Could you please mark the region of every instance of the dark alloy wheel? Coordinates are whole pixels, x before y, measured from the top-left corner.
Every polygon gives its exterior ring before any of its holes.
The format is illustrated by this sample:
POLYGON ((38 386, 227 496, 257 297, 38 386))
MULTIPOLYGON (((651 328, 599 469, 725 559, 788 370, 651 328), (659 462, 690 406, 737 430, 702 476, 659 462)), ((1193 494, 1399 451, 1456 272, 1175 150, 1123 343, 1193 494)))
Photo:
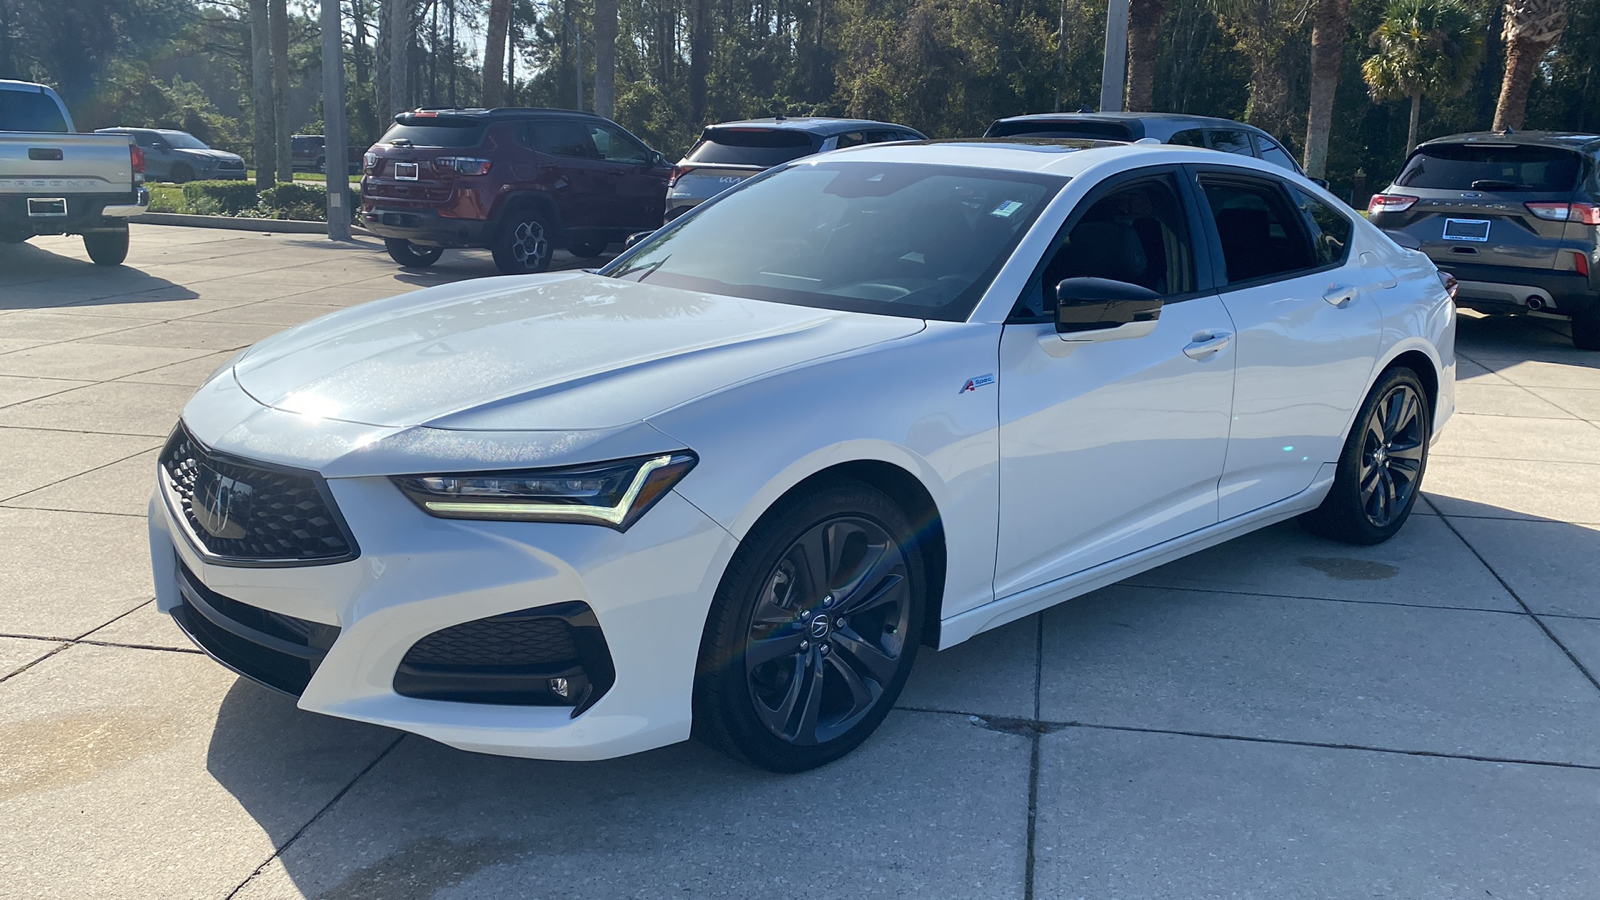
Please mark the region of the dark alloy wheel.
POLYGON ((538 273, 548 269, 553 253, 553 245, 550 238, 551 229, 543 215, 537 211, 524 209, 512 212, 503 224, 491 249, 495 263, 500 272, 507 275, 538 273))
POLYGON ((403 239, 385 239, 384 244, 386 250, 393 260, 403 267, 421 268, 430 266, 439 260, 443 252, 442 248, 420 246, 403 239))
POLYGON ((832 761, 860 744, 881 722, 903 686, 918 647, 924 591, 922 557, 905 516, 889 498, 869 486, 846 483, 812 494, 771 514, 745 542, 719 588, 708 624, 696 694, 696 732, 726 752, 773 771, 801 771, 832 761))
POLYGON ((1577 349, 1589 351, 1600 351, 1600 310, 1593 310, 1574 316, 1571 322, 1573 344, 1577 349))
POLYGON ((1375 544, 1388 539, 1403 525, 1417 501, 1426 465, 1431 429, 1431 408, 1421 381, 1410 368, 1393 368, 1383 375, 1361 409, 1338 464, 1334 485, 1321 506, 1301 520, 1314 533, 1355 544, 1375 544))
POLYGON ((584 259, 600 256, 607 248, 607 243, 602 241, 577 242, 567 249, 573 256, 584 259))
POLYGON ((130 236, 127 227, 113 230, 92 232, 83 235, 85 248, 93 263, 100 266, 116 266, 123 263, 128 253, 130 236))

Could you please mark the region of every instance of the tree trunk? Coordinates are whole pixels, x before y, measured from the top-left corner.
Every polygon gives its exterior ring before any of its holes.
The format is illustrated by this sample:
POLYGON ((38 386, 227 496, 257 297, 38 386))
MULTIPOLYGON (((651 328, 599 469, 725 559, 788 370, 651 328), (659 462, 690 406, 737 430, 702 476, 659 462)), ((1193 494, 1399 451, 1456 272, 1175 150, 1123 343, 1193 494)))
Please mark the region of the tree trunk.
POLYGON ((1412 92, 1408 129, 1408 134, 1406 152, 1408 156, 1418 143, 1420 116, 1420 106, 1422 98, 1421 90, 1412 92))
POLYGON ((289 120, 288 19, 286 0, 269 0, 270 34, 273 63, 273 105, 276 170, 277 180, 285 182, 293 182, 293 171, 290 142, 291 130, 289 120))
POLYGON ((1495 112, 1492 129, 1498 132, 1506 129, 1521 130, 1525 119, 1527 99, 1537 66, 1550 46, 1514 38, 1507 43, 1505 68, 1501 90, 1495 112))
POLYGON ((1153 111, 1153 93, 1159 45, 1160 28, 1165 8, 1165 0, 1131 0, 1128 36, 1128 83, 1126 107, 1129 111, 1153 111))
POLYGON ((595 45, 594 112, 607 118, 614 118, 615 89, 616 49, 618 26, 618 0, 595 0, 593 33, 595 45))
POLYGON ((268 11, 268 0, 248 0, 251 53, 251 96, 253 112, 253 159, 257 188, 264 189, 275 186, 275 154, 270 27, 268 11))
POLYGON ((1328 147, 1330 138, 1335 95, 1342 67, 1343 49, 1348 27, 1349 0, 1317 0, 1311 43, 1311 73, 1310 98, 1303 166, 1309 177, 1325 179, 1328 147))
POLYGON ((691 0, 689 88, 690 104, 690 128, 696 133, 704 125, 707 108, 707 85, 710 44, 712 38, 710 0, 691 0))
POLYGON ((511 0, 489 0, 488 23, 483 65, 482 105, 486 108, 503 106, 504 89, 505 52, 511 9, 511 0))
POLYGON ((387 35, 387 98, 388 108, 384 111, 389 116, 407 109, 407 91, 408 55, 411 29, 410 12, 410 0, 384 0, 384 19, 383 28, 387 35))

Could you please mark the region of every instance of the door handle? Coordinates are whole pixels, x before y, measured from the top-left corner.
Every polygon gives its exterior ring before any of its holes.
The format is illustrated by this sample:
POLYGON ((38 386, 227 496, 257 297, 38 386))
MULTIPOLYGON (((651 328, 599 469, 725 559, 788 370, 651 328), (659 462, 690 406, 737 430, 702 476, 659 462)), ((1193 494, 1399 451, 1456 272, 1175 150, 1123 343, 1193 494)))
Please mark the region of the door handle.
POLYGON ((1357 297, 1358 291, 1355 287, 1332 288, 1322 296, 1332 306, 1342 309, 1357 297))
POLYGON ((1231 344, 1231 333, 1223 332, 1199 333, 1183 350, 1184 354, 1192 359, 1200 359, 1223 350, 1231 344))

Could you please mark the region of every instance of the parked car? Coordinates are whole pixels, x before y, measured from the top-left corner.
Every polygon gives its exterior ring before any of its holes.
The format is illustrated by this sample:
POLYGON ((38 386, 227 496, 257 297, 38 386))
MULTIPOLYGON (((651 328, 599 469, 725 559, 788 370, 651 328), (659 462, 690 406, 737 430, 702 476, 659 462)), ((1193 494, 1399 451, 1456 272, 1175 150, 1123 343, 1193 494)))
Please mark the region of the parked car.
POLYGON ((36 235, 80 234, 91 259, 97 265, 114 266, 124 262, 130 245, 127 218, 146 210, 150 199, 144 184, 144 153, 125 136, 76 134, 68 111, 54 90, 41 84, 0 79, 0 243, 21 243, 36 235))
POLYGON ((1574 344, 1583 350, 1600 350, 1600 135, 1543 132, 1462 134, 1427 141, 1415 149, 1392 184, 1370 199, 1369 214, 1372 223, 1413 238, 1441 270, 1451 273, 1459 281, 1458 303, 1488 312, 1528 311, 1570 317, 1574 344))
POLYGON ((1384 541, 1400 529, 1417 500, 1431 441, 1454 409, 1454 310, 1438 271, 1305 179, 1258 161, 1181 147, 967 141, 872 145, 795 162, 721 194, 598 270, 437 287, 337 312, 261 342, 224 365, 193 397, 160 455, 149 530, 158 603, 200 646, 235 671, 297 696, 300 709, 382 724, 471 750, 569 760, 609 758, 699 736, 739 758, 789 772, 832 761, 863 741, 894 704, 921 644, 938 649, 1231 537, 1300 515, 1318 532, 1361 545, 1384 541))
POLYGON ((658 227, 670 168, 666 158, 615 123, 598 115, 568 110, 507 108, 485 109, 421 109, 397 115, 394 126, 365 154, 361 216, 366 228, 382 238, 391 257, 402 266, 428 266, 438 260, 444 248, 488 247, 501 273, 514 274, 545 271, 555 249, 563 248, 580 257, 593 257, 635 232, 658 227))
POLYGON ((820 117, 777 117, 723 123, 705 128, 697 142, 671 172, 664 218, 669 222, 713 196, 766 169, 808 155, 867 144, 926 139, 923 134, 907 126, 867 120, 820 117))
MULTIPOLYGON (((291 145, 292 167, 297 170, 305 170, 317 172, 325 172, 325 137, 321 135, 298 135, 291 135, 291 145)), ((347 164, 348 174, 360 174, 362 168, 363 150, 358 146, 352 144, 347 147, 347 164)))
POLYGON ((194 180, 243 180, 247 177, 244 161, 238 154, 213 149, 187 132, 168 129, 117 127, 96 129, 97 133, 126 135, 145 151, 147 177, 152 181, 183 183, 194 180))
POLYGON ((1228 119, 1172 113, 1123 112, 1119 113, 1052 113, 1018 116, 997 120, 989 126, 984 137, 1074 138, 1131 141, 1153 139, 1164 143, 1198 147, 1259 158, 1299 174, 1304 174, 1298 163, 1284 150, 1279 142, 1260 128, 1228 119))

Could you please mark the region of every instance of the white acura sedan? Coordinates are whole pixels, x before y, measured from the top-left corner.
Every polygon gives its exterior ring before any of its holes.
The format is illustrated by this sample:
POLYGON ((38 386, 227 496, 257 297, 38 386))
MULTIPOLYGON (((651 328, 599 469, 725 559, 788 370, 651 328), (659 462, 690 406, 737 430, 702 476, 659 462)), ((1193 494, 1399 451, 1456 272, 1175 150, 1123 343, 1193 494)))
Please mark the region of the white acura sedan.
POLYGON ((1293 516, 1330 538, 1372 544, 1394 535, 1416 503, 1430 443, 1454 408, 1454 304, 1436 270, 1306 180, 1273 165, 1188 147, 998 140, 872 146, 805 159, 753 179, 659 231, 598 272, 495 278, 436 288, 340 311, 266 340, 231 361, 198 390, 162 454, 148 521, 159 604, 211 656, 241 674, 297 696, 302 709, 409 730, 464 749, 559 760, 608 758, 699 736, 735 756, 775 771, 803 770, 842 756, 873 732, 901 691, 920 645, 938 649, 1162 563, 1293 516))

